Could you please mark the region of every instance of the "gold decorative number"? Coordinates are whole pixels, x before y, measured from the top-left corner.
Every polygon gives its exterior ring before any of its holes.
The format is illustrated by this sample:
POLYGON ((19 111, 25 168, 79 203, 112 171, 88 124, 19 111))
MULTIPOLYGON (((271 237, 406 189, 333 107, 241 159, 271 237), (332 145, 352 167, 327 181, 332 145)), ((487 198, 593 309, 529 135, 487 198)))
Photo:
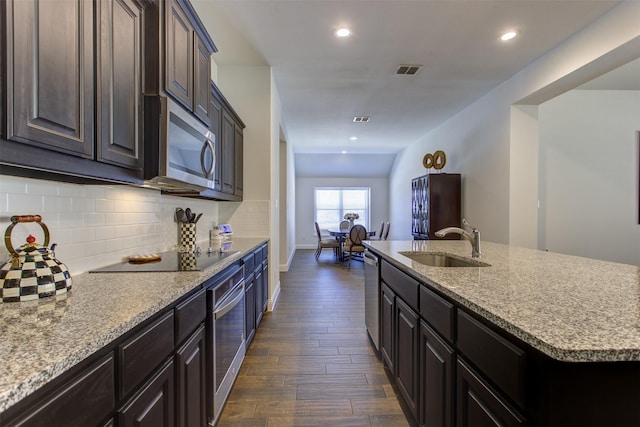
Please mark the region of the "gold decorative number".
POLYGON ((427 169, 429 169, 433 167, 434 165, 434 156, 430 153, 426 153, 423 159, 423 166, 427 169))
POLYGON ((437 150, 433 155, 433 165, 436 170, 440 170, 441 169, 445 166, 446 162, 446 154, 441 150, 437 150))

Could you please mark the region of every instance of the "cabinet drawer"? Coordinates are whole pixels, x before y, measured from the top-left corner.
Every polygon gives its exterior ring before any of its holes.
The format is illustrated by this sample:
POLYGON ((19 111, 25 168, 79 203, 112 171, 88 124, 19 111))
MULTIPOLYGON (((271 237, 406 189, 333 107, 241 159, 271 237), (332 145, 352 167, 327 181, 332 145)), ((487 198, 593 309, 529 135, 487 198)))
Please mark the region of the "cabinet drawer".
POLYGON ((109 355, 83 371, 77 376, 65 383, 48 397, 30 406, 27 410, 27 415, 23 418, 7 422, 3 421, 3 426, 39 427, 52 426, 96 426, 114 409, 115 400, 114 373, 114 363, 113 356, 109 355))
POLYGON ((176 343, 180 343, 185 339, 197 328, 199 324, 203 322, 206 316, 206 289, 202 289, 175 308, 175 323, 176 343))
POLYGON ((245 274, 253 273, 255 266, 254 258, 254 254, 250 254, 252 255, 245 256, 243 259, 245 274))
POLYGON ((256 268, 262 264, 263 258, 261 249, 259 249, 254 252, 254 260, 256 268))
POLYGON ((384 260, 381 261, 381 278, 395 293, 403 299, 406 304, 410 306, 413 310, 418 311, 418 291, 420 286, 418 281, 412 278, 384 260))
POLYGON ((266 245, 262 246, 262 254, 263 260, 266 260, 268 257, 268 244, 264 244, 266 245))
POLYGON ((120 397, 125 396, 137 386, 170 355, 174 347, 174 312, 172 310, 117 347, 118 348, 119 370, 119 385, 120 397))
POLYGON ((524 382, 526 357, 525 352, 503 338, 464 312, 457 310, 457 346, 460 352, 471 362, 491 381, 520 406, 524 408, 525 401, 524 392, 525 386, 524 382))
POLYGON ((455 306, 424 286, 420 286, 420 315, 440 334, 450 342, 454 340, 454 330, 455 306))

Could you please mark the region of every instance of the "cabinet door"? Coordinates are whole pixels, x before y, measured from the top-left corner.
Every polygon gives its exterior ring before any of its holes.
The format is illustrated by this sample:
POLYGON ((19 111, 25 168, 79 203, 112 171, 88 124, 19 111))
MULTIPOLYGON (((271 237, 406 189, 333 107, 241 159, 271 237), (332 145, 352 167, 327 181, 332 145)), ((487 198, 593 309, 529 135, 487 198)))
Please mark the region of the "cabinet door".
POLYGON ((211 54, 200 37, 194 33, 195 40, 194 59, 194 104, 193 108, 194 114, 204 122, 208 126, 211 122, 211 113, 210 106, 211 92, 210 88, 211 76, 211 54))
POLYGON ((262 300, 261 309, 262 313, 266 312, 268 307, 268 280, 269 274, 268 265, 268 261, 266 258, 263 262, 262 286, 262 300))
POLYGON ((85 370, 68 382, 64 384, 49 396, 34 405, 22 419, 2 423, 5 427, 19 426, 23 427, 68 426, 98 426, 113 411, 115 402, 114 369, 114 363, 113 356, 109 355, 85 370))
POLYGON ((446 344, 425 322, 421 320, 421 335, 420 376, 421 387, 420 402, 420 425, 426 427, 438 426, 445 427, 453 427, 453 403, 455 398, 454 389, 455 355, 453 349, 446 344))
MULTIPOLYGON (((461 178, 460 174, 430 174, 428 177, 428 207, 429 211, 428 215, 429 219, 427 232, 430 239, 437 239, 434 233, 443 228, 453 226, 460 227, 461 221, 461 178)), ((459 236, 453 233, 444 237, 444 239, 458 240, 459 236)))
POLYGON ((177 383, 177 397, 178 401, 177 410, 178 427, 206 426, 206 369, 205 346, 205 328, 203 324, 176 353, 177 383))
POLYGON ((396 355, 396 366, 395 375, 396 383, 408 406, 416 421, 418 418, 418 373, 419 341, 419 318, 417 314, 399 298, 396 298, 396 309, 395 313, 396 333, 395 347, 396 355))
POLYGON ((186 15, 176 0, 167 0, 166 45, 166 52, 165 89, 186 107, 190 111, 192 111, 194 99, 193 86, 193 74, 194 30, 186 15))
POLYGON ((261 262, 256 268, 255 273, 256 300, 255 308, 256 310, 256 329, 261 321, 263 316, 262 303, 263 299, 264 281, 264 276, 261 262))
POLYGON ((243 131, 241 127, 237 124, 235 125, 234 142, 234 180, 235 178, 234 186, 235 184, 234 194, 239 196, 243 196, 243 131))
POLYGON ((39 1, 33 0, 7 1, 7 62, 8 76, 7 104, 7 135, 8 139, 87 158, 94 158, 94 70, 93 3, 81 0, 39 1))
POLYGON ((210 109, 211 123, 209 129, 215 136, 215 158, 214 181, 214 189, 217 191, 222 191, 222 138, 221 134, 222 114, 222 108, 220 102, 216 99, 212 92, 210 100, 210 109))
POLYGON ((119 413, 119 421, 118 425, 121 427, 171 427, 175 425, 175 403, 174 364, 171 359, 160 370, 125 406, 119 413))
POLYGON ((221 163, 222 175, 222 191, 229 194, 234 194, 235 190, 235 172, 234 168, 235 162, 235 125, 232 116, 223 109, 222 122, 222 127, 221 131, 222 135, 222 159, 221 163))
POLYGON ((428 227, 428 194, 427 181, 425 176, 412 179, 412 233, 415 238, 426 238, 428 227))
POLYGON ((394 351, 393 351, 395 335, 395 330, 394 326, 395 322, 394 318, 395 306, 395 294, 382 282, 381 289, 381 301, 380 324, 381 342, 380 349, 383 361, 390 371, 394 373, 395 364, 394 351))
POLYGON ((133 169, 139 168, 139 150, 141 118, 141 9, 138 3, 132 0, 105 0, 98 3, 98 29, 97 34, 99 51, 97 57, 97 95, 96 112, 99 129, 97 136, 97 160, 133 169))
POLYGON ((257 307, 256 294, 255 277, 253 273, 245 279, 245 333, 247 346, 252 341, 256 328, 256 317, 257 307))
POLYGON ((526 425, 525 420, 505 402, 473 371, 463 362, 458 358, 457 363, 457 427, 513 427, 526 425))

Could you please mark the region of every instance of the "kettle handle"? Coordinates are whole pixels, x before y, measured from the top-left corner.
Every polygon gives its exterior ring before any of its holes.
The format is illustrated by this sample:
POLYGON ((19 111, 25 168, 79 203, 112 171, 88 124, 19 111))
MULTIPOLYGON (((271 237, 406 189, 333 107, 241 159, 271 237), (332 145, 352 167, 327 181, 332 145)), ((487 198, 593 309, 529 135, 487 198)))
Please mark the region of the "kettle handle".
POLYGON ((50 238, 50 234, 48 229, 46 225, 42 222, 42 217, 39 215, 18 215, 10 217, 11 223, 5 232, 4 239, 6 248, 14 258, 18 256, 11 242, 11 234, 14 227, 19 223, 35 222, 39 224, 42 229, 44 233, 44 247, 48 246, 50 238))

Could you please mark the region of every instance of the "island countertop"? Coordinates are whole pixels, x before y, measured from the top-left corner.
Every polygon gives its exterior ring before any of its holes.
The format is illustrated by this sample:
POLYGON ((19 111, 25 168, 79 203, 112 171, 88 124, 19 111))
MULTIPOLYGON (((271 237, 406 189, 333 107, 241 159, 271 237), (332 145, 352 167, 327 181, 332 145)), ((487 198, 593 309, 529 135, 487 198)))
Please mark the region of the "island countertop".
POLYGON ((69 294, 34 301, 0 304, 0 333, 2 340, 0 347, 0 358, 3 368, 0 377, 0 413, 6 409, 124 334, 189 292, 249 252, 267 242, 266 238, 234 238, 230 251, 238 251, 205 271, 194 271, 143 273, 85 273, 73 277, 73 286, 69 294))
POLYGON ((482 243, 482 261, 491 266, 455 268, 430 267, 414 261, 400 253, 405 251, 449 253, 469 258, 472 252, 468 241, 426 241, 365 241, 365 245, 395 266, 419 279, 453 300, 545 354, 557 360, 571 362, 595 362, 640 361, 640 267, 486 242, 482 243))

